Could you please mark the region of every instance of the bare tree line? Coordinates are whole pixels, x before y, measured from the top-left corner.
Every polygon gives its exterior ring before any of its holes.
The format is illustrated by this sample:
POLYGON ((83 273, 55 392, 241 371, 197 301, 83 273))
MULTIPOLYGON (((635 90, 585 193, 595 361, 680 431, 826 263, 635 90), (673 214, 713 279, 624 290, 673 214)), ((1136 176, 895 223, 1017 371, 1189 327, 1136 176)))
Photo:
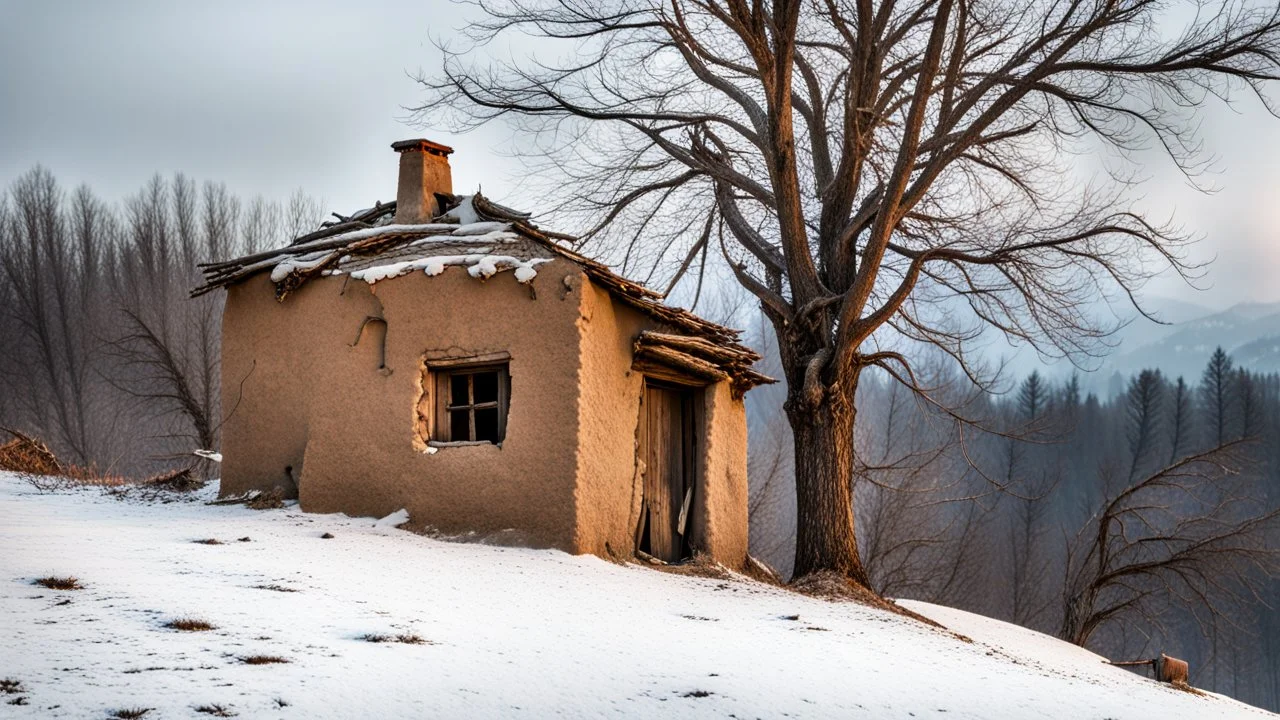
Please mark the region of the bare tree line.
POLYGON ((257 197, 245 204, 219 183, 198 184, 181 173, 167 179, 158 175, 117 207, 102 201, 85 185, 67 193, 48 170, 37 167, 14 181, 0 199, 0 405, 0 425, 25 429, 47 441, 65 460, 111 473, 134 475, 190 464, 194 448, 216 448, 222 415, 218 361, 222 297, 217 294, 190 300, 186 293, 199 282, 197 263, 260 250, 316 227, 320 220, 319 204, 299 191, 284 205, 257 197))
MULTIPOLYGON (((859 457, 869 459, 857 472, 859 539, 873 588, 887 596, 913 598, 971 610, 1040 630, 1116 658, 1148 657, 1161 650, 1192 660, 1196 684, 1266 707, 1280 708, 1280 581, 1280 374, 1259 375, 1234 366, 1221 349, 1207 359, 1203 377, 1167 379, 1157 369, 1140 372, 1116 398, 1082 397, 1077 376, 1056 384, 1035 372, 1002 397, 980 392, 941 363, 924 373, 937 395, 981 423, 962 423, 885 378, 867 377, 860 389, 859 457)), ((783 421, 772 397, 752 393, 751 524, 753 553, 787 573, 796 519, 784 446, 772 440, 783 421)))

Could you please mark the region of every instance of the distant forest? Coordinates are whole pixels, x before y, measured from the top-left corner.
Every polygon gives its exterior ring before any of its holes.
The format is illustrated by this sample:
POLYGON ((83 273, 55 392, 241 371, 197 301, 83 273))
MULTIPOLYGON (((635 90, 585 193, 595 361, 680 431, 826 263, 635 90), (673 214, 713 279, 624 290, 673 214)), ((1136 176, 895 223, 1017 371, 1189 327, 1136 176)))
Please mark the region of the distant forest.
MULTIPOLYGON (((198 263, 269 248, 316 227, 323 218, 320 203, 299 191, 285 205, 258 197, 245 202, 228 191, 225 185, 208 182, 201 185, 180 173, 168 179, 157 176, 118 206, 107 204, 84 185, 68 192, 48 170, 37 167, 14 181, 0 199, 0 425, 23 429, 45 440, 65 462, 94 467, 101 473, 140 476, 193 463, 192 450, 217 448, 222 418, 219 381, 221 292, 190 300, 187 293, 199 283, 198 263)), ((206 462, 196 469, 205 475, 217 471, 206 462)))
MULTIPOLYGON (((982 393, 939 361, 922 397, 869 372, 859 385, 857 527, 862 554, 877 592, 935 602, 1009 620, 1089 647, 1114 659, 1148 658, 1162 651, 1191 661, 1193 684, 1272 709, 1280 708, 1280 586, 1272 576, 1280 534, 1280 375, 1248 373, 1219 349, 1196 378, 1169 378, 1152 368, 1129 378, 1123 391, 1107 399, 1081 392, 1079 377, 1055 383, 1033 372, 1000 397, 982 393)), ((104 202, 85 186, 68 192, 47 170, 36 168, 12 183, 0 200, 0 424, 40 436, 66 461, 133 478, 187 465, 212 478, 218 468, 191 455, 196 448, 215 449, 227 409, 220 406, 219 354, 220 292, 190 300, 200 262, 261 250, 313 229, 322 221, 321 204, 299 192, 288 203, 237 199, 224 185, 157 176, 118 206, 104 202)), ((781 406, 785 389, 772 385, 749 394, 752 553, 789 575, 795 533, 792 440, 781 406)), ((780 376, 770 334, 759 327, 748 335, 766 353, 764 372, 780 376)))

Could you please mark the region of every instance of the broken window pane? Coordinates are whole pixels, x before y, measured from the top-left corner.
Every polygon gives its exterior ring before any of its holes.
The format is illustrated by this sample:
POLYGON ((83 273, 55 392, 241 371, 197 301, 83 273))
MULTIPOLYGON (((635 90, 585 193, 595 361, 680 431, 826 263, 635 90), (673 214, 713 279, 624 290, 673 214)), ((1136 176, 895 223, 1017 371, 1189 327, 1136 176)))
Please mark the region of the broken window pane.
POLYGON ((498 372, 482 372, 473 375, 474 391, 474 403, 496 402, 498 399, 498 372))
POLYGON ((498 408, 488 408, 475 410, 475 425, 476 435, 474 439, 480 441, 496 442, 500 440, 498 429, 498 408))
POLYGON ((468 387, 469 375, 459 374, 451 377, 451 383, 450 406, 465 406, 470 404, 469 399, 468 387))
POLYGON ((470 436, 470 426, 469 419, 470 411, 466 409, 450 411, 450 439, 454 441, 462 441, 473 440, 470 436))

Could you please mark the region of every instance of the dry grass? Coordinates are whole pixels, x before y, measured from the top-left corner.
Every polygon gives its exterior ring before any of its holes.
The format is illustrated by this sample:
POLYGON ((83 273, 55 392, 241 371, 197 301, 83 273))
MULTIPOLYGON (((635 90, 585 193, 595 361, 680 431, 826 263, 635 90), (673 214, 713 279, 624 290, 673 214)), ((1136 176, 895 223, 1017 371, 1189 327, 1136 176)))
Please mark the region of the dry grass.
POLYGON ((227 708, 218 704, 210 704, 208 705, 202 705, 195 708, 195 712, 211 715, 217 717, 233 717, 237 714, 232 712, 227 708))
POLYGON ((110 717, 120 720, 136 720, 145 716, 153 710, 153 708, 132 707, 134 708, 123 708, 115 710, 110 713, 110 717))
POLYGON ((23 474, 41 476, 65 474, 65 469, 52 452, 43 442, 12 429, 0 428, 12 436, 12 439, 0 446, 0 469, 23 474))
POLYGON ((397 643, 414 645, 429 644, 433 644, 415 633, 405 633, 392 635, 386 634, 370 633, 360 636, 359 639, 367 642, 376 643, 397 643))
POLYGON ((697 552, 691 557, 676 563, 667 563, 637 551, 636 555, 654 569, 667 573, 720 580, 731 580, 735 577, 730 571, 707 554, 702 552, 697 552))
POLYGON ((241 657, 240 660, 243 664, 252 665, 283 664, 292 662, 284 657, 269 655, 250 655, 252 656, 241 657))
POLYGON ((280 592, 298 592, 297 589, 277 584, 262 584, 253 586, 254 589, 259 589, 280 592))
POLYGON ((18 694, 26 692, 22 685, 21 681, 14 678, 7 677, 0 680, 0 693, 5 694, 18 694))
POLYGON ((196 544, 213 545, 222 545, 223 543, 219 540, 215 538, 208 538, 204 539, 199 539, 191 541, 196 544))
POLYGON ((60 490, 84 485, 114 487, 128 484, 127 478, 101 473, 94 467, 83 467, 61 463, 44 442, 16 430, 0 427, 0 431, 12 436, 10 440, 0 445, 0 469, 17 473, 40 491, 60 490))
POLYGON ((199 489, 206 483, 192 474, 192 467, 181 469, 159 474, 146 479, 141 484, 147 488, 182 493, 190 492, 199 489))
POLYGON ((171 620, 165 623, 164 627, 169 629, 186 632, 195 632, 208 631, 218 629, 214 625, 202 619, 189 617, 184 617, 171 620))
POLYGON ((694 690, 684 694, 683 697, 690 698, 704 698, 714 694, 710 692, 703 690, 694 690))
POLYGON ((745 575, 759 582, 781 587, 785 585, 785 581, 777 571, 766 563, 752 556, 748 555, 743 565, 742 572, 745 575))
POLYGON ((276 487, 269 491, 262 492, 247 500, 245 504, 248 508, 256 510, 265 510, 283 508, 284 494, 282 488, 276 487))
MULTIPOLYGON (((861 586, 841 574, 829 571, 815 573, 793 580, 788 587, 795 592, 832 601, 850 601, 888 611, 923 623, 936 628, 947 630, 944 626, 924 616, 920 615, 878 595, 869 589, 861 586)), ((951 633, 957 638, 970 642, 967 638, 951 633)))
POLYGON ((63 577, 53 576, 34 579, 33 584, 38 585, 53 590, 67 591, 84 589, 77 578, 73 576, 65 576, 63 577))

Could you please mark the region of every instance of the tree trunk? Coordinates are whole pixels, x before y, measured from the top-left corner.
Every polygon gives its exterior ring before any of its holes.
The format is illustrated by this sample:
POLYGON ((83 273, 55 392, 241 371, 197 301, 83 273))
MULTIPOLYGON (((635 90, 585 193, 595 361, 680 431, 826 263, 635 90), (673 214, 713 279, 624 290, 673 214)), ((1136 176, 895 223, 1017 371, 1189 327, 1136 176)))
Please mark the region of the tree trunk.
POLYGON ((865 587, 869 587, 869 581, 859 556, 855 528, 853 500, 854 422, 856 412, 853 401, 854 387, 829 386, 816 408, 801 398, 802 388, 792 385, 786 407, 794 438, 795 478, 797 497, 797 538, 793 577, 798 578, 817 572, 828 571, 836 572, 865 587))

